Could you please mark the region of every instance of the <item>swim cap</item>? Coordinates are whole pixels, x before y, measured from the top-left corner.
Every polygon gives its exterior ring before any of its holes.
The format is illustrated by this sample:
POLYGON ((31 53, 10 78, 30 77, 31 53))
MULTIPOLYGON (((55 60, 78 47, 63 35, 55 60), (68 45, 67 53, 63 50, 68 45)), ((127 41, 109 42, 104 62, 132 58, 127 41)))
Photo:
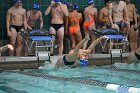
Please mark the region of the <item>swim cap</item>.
POLYGON ((77 10, 78 8, 78 4, 74 4, 73 7, 74 10, 77 10))
POLYGON ((89 5, 94 3, 94 0, 88 0, 87 4, 89 5))
POLYGON ((65 1, 64 0, 63 4, 69 5, 69 2, 65 1))
POLYGON ((61 1, 59 0, 54 0, 55 3, 56 1, 56 3, 61 1))
POLYGON ((80 59, 80 61, 79 61, 81 66, 87 66, 88 64, 88 60, 80 59))
POLYGON ((22 3, 22 0, 14 0, 14 3, 22 3))
POLYGON ((33 3, 33 9, 38 10, 39 10, 40 7, 39 4, 35 3, 34 5, 33 3))

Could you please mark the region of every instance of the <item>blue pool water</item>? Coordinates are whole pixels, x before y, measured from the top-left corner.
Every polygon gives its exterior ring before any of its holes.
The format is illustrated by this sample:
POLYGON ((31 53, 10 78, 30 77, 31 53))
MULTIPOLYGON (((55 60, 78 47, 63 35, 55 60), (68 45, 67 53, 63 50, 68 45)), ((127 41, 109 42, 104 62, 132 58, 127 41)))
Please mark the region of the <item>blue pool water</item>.
MULTIPOLYGON (((39 77, 32 75, 28 75, 17 73, 5 71, 0 73, 0 93, 128 93, 126 92, 121 92, 109 90, 103 87, 96 86, 92 85, 79 83, 68 81, 56 79, 47 78, 39 77)), ((52 76, 68 78, 80 80, 84 80, 95 81, 104 82, 122 85, 131 86, 135 87, 140 88, 140 72, 136 73, 135 72, 140 70, 140 66, 131 64, 130 65, 122 64, 116 64, 112 66, 97 67, 93 66, 94 67, 81 67, 71 68, 65 67, 57 69, 53 69, 47 68, 47 65, 44 69, 34 70, 24 70, 23 73, 33 73, 41 75, 45 75, 52 76), (108 69, 114 67, 124 69, 129 69, 126 71, 122 71, 108 69), (129 70, 136 70, 133 72, 129 72, 129 70), (107 69, 104 68, 108 67, 107 68, 107 69)), ((19 72, 23 72, 21 71, 16 71, 19 72)))

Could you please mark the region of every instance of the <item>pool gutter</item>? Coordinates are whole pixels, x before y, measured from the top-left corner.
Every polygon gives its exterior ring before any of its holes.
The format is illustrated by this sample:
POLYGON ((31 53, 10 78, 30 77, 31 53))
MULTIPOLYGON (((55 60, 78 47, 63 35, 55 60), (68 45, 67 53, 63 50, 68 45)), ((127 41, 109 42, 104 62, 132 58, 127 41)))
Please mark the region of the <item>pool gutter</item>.
MULTIPOLYGON (((0 69, 6 70, 10 70, 25 69, 37 69, 39 66, 43 66, 46 60, 50 59, 49 58, 48 56, 43 56, 39 57, 39 59, 38 61, 38 57, 34 56, 30 57, 4 57, 4 56, 0 58, 0 69)), ((113 57, 112 62, 111 61, 110 54, 90 54, 89 57, 89 64, 90 66, 94 65, 98 66, 105 65, 109 65, 113 64, 117 62, 121 62, 120 60, 120 56, 113 57)), ((128 57, 130 53, 123 53, 122 56, 122 62, 125 63, 127 62, 128 57)), ((55 56, 51 56, 50 58, 52 58, 49 60, 52 60, 56 58, 55 56)))

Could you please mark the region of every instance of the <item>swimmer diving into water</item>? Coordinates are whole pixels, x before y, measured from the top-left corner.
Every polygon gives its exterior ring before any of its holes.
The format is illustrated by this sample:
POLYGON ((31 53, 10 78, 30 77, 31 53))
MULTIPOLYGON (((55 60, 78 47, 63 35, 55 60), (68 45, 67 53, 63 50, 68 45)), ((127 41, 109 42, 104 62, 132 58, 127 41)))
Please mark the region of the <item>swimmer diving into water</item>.
POLYGON ((86 50, 80 48, 82 48, 84 44, 84 43, 88 41, 89 39, 87 35, 76 47, 67 54, 62 57, 58 59, 56 64, 57 66, 60 65, 68 65, 66 66, 74 65, 76 63, 80 63, 84 65, 87 65, 88 59, 87 61, 87 56, 90 52, 91 54, 91 52, 99 42, 103 39, 108 38, 104 36, 103 36, 95 40, 86 50))

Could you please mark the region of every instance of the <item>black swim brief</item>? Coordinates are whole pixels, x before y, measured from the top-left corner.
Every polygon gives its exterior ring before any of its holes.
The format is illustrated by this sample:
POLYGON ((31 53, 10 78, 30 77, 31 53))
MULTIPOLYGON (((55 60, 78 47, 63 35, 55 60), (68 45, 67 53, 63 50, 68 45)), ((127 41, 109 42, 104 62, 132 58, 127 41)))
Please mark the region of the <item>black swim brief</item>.
POLYGON ((135 56, 136 56, 139 61, 140 59, 140 55, 135 52, 135 56))
POLYGON ((63 55, 63 60, 65 65, 72 65, 76 62, 68 62, 66 58, 66 54, 64 57, 63 55))
POLYGON ((18 32, 24 27, 22 26, 10 25, 10 28, 13 28, 18 32))
POLYGON ((51 24, 51 28, 52 26, 56 31, 62 27, 64 27, 64 24, 51 24))

